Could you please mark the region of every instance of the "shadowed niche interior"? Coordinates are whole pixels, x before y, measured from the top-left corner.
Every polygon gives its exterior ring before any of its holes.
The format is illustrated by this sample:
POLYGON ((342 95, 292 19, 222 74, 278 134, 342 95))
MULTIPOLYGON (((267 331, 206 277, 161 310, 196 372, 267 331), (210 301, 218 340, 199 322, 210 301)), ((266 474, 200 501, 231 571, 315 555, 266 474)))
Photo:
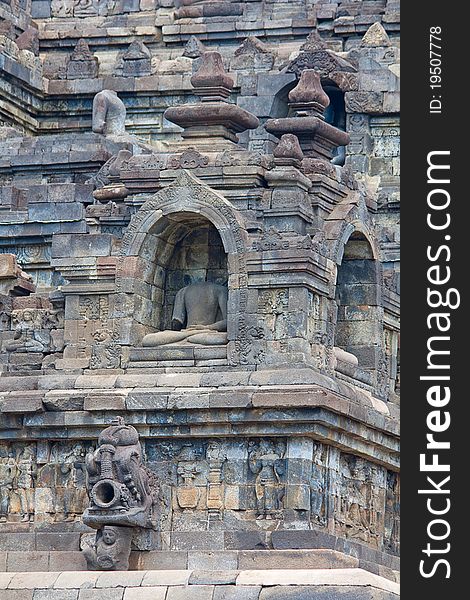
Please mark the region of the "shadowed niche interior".
POLYGON ((363 372, 372 374, 377 368, 382 336, 381 330, 379 284, 378 279, 379 267, 378 262, 374 257, 371 245, 364 235, 359 232, 354 232, 345 246, 342 262, 338 269, 336 288, 337 320, 335 344, 338 363, 336 369, 351 374, 346 365, 359 368, 363 372))

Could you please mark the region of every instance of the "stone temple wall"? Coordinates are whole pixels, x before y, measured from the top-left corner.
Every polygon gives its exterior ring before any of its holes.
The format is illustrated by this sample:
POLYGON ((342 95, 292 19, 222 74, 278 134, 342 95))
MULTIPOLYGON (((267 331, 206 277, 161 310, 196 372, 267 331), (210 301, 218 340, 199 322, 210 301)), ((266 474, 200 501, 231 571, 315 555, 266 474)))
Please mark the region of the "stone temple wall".
POLYGON ((81 519, 89 503, 89 461, 98 447, 98 434, 118 416, 137 429, 152 490, 152 528, 134 530, 130 566, 134 569, 209 569, 306 568, 316 560, 319 568, 359 568, 396 580, 399 546, 399 2, 388 0, 199 1, 195 0, 8 0, 0 5, 0 570, 21 571, 33 563, 38 571, 86 569, 81 549, 95 534, 81 519), (226 299, 206 323, 224 322, 217 331, 204 329, 188 342, 184 322, 173 328, 179 304, 211 311, 209 299, 187 301, 179 290, 204 281, 223 287, 226 299))

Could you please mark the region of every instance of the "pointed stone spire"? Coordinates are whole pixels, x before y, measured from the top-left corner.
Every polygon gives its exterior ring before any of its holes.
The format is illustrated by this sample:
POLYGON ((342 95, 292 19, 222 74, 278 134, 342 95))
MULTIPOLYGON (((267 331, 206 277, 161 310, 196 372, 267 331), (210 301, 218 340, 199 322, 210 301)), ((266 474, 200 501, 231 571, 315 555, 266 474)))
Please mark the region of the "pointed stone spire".
POLYGON ((73 60, 92 60, 97 57, 92 54, 90 50, 87 41, 81 37, 78 41, 72 53, 71 58, 73 60))
POLYGON ((204 45, 199 39, 192 35, 188 40, 184 49, 183 56, 185 57, 194 59, 199 57, 207 51, 204 45))
POLYGON ((69 79, 73 79, 96 78, 98 75, 98 58, 93 55, 89 48, 88 44, 85 39, 80 39, 68 60, 66 70, 68 80, 69 79))
POLYGON ((387 33, 383 27, 380 22, 374 22, 369 28, 363 37, 360 45, 363 47, 386 47, 391 46, 391 42, 387 33))
POLYGON ((321 38, 321 37, 316 29, 313 29, 309 34, 304 44, 300 48, 300 52, 311 52, 322 49, 326 48, 326 44, 321 38))
POLYGON ((275 148, 273 152, 276 164, 287 164, 298 165, 304 157, 303 151, 300 146, 299 141, 296 135, 287 133, 282 135, 278 144, 275 148))
POLYGON ((167 108, 164 114, 165 118, 183 128, 182 136, 196 144, 206 144, 212 148, 216 142, 226 147, 228 139, 231 144, 239 142, 236 134, 249 129, 253 129, 259 126, 259 120, 255 116, 238 106, 227 101, 234 84, 233 78, 226 73, 221 56, 218 52, 208 51, 201 56, 201 63, 196 73, 191 77, 191 82, 194 87, 194 94, 200 97, 200 103, 167 108))
POLYGON ((288 97, 290 106, 296 111, 303 110, 308 110, 311 115, 323 116, 324 111, 328 106, 330 102, 329 98, 322 88, 319 74, 314 69, 307 69, 302 72, 297 86, 290 92, 288 97))
POLYGON ((269 53, 269 49, 266 44, 265 44, 255 36, 249 36, 243 40, 242 44, 236 49, 234 55, 237 56, 245 54, 269 53))
POLYGON ((151 54, 149 50, 143 42, 136 40, 130 44, 130 45, 126 51, 122 56, 123 68, 123 76, 140 76, 149 75, 151 72, 151 54))
POLYGON ((201 97, 201 101, 208 102, 227 99, 234 85, 233 78, 226 73, 220 53, 215 51, 207 51, 202 55, 200 65, 198 71, 191 77, 191 83, 195 89, 194 93, 201 97))
POLYGON ((309 158, 319 158, 330 161, 335 147, 348 145, 350 139, 347 133, 325 122, 323 114, 330 101, 322 87, 319 74, 314 69, 306 69, 301 72, 301 76, 297 85, 289 94, 290 116, 284 118, 270 119, 266 122, 265 127, 268 132, 280 138, 285 134, 293 134, 297 137, 303 153, 309 158))
POLYGON ((149 50, 142 41, 136 40, 129 45, 129 47, 123 56, 126 59, 133 60, 149 58, 152 56, 149 50))

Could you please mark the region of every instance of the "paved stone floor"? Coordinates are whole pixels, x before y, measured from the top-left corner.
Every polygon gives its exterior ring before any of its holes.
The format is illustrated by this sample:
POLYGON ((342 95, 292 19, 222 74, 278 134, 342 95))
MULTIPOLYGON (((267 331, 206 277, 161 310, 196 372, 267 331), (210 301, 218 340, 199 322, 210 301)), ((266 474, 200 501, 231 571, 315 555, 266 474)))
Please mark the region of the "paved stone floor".
POLYGON ((295 600, 391 600, 399 598, 399 584, 357 568, 349 569, 258 570, 228 571, 169 570, 153 571, 105 572, 82 572, 76 571, 56 572, 0 573, 0 599, 5 600, 295 600))

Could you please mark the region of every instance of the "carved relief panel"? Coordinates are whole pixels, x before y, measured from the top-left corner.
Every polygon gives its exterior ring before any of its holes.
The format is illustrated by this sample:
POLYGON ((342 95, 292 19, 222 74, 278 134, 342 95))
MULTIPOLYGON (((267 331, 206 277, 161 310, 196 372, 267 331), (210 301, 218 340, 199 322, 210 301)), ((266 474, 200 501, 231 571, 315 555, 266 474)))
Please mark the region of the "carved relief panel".
POLYGON ((8 443, 0 446, 0 522, 56 522, 79 521, 87 502, 85 483, 85 457, 88 451, 94 450, 89 442, 56 442, 40 441, 31 443, 8 443))
POLYGON ((339 471, 335 497, 335 529, 338 534, 367 543, 376 548, 380 547, 384 529, 385 492, 386 482, 386 470, 361 458, 347 454, 341 454, 339 464, 339 471))

